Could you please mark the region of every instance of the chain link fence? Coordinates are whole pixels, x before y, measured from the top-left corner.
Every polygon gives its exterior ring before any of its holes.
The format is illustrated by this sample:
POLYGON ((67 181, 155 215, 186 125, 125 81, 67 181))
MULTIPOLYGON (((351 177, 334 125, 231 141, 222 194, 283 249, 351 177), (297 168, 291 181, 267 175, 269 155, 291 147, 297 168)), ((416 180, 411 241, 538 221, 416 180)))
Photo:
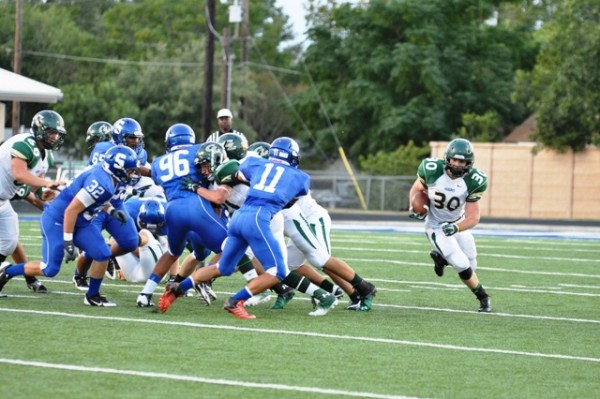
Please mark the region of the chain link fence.
MULTIPOLYGON (((408 200, 410 189, 416 178, 415 176, 382 176, 356 175, 356 179, 365 201, 368 210, 379 211, 406 211, 409 205, 408 200)), ((323 206, 329 209, 341 208, 346 209, 362 209, 361 202, 355 188, 352 178, 347 174, 341 174, 319 171, 306 171, 311 177, 311 191, 314 198, 323 206)))

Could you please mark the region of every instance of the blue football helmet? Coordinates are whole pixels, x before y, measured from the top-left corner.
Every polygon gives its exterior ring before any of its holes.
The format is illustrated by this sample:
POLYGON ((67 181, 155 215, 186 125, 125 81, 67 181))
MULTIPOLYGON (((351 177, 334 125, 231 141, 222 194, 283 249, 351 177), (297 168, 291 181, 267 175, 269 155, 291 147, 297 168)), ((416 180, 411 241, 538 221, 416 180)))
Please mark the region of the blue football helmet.
POLYGON ((269 159, 278 162, 282 162, 294 167, 297 167, 300 161, 300 152, 298 143, 294 140, 288 137, 281 137, 274 140, 271 144, 269 152, 269 159))
POLYGON ((140 124, 134 118, 121 118, 113 124, 112 136, 114 143, 118 145, 121 144, 125 145, 133 149, 137 153, 139 153, 143 147, 143 141, 144 135, 140 124))
POLYGON ((183 123, 178 123, 171 126, 167 131, 165 137, 165 143, 166 151, 169 152, 174 151, 181 148, 195 144, 195 133, 192 128, 188 125, 183 123))
POLYGON ((121 145, 110 148, 106 153, 102 165, 104 170, 123 183, 131 185, 135 185, 141 177, 138 170, 139 162, 136 153, 131 148, 121 145))
POLYGON ((137 219, 137 223, 140 228, 149 230, 150 232, 155 233, 161 229, 165 224, 165 208, 159 200, 155 199, 150 199, 145 201, 140 208, 137 219))

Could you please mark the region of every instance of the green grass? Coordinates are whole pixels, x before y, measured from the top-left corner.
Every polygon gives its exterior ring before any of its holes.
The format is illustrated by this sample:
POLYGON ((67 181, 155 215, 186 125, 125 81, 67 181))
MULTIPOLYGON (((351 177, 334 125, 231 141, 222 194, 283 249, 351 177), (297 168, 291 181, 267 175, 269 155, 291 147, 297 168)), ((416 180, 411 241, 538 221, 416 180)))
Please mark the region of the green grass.
MULTIPOLYGON (((31 398, 40 396, 70 398, 125 397, 129 398, 180 397, 233 398, 429 397, 434 398, 588 398, 600 392, 600 241, 476 236, 479 250, 479 277, 492 297, 494 314, 478 314, 478 302, 449 268, 441 279, 434 275, 428 245, 423 234, 411 234, 337 231, 332 234, 334 254, 350 263, 358 273, 376 284, 379 290, 371 313, 346 312, 344 302, 324 318, 310 318, 311 302, 300 294, 283 310, 275 311, 264 305, 251 309, 257 320, 239 320, 222 310, 223 299, 244 285, 241 275, 218 279, 214 286, 220 298, 209 308, 193 297, 179 299, 165 315, 135 307, 135 298, 143 285, 111 280, 104 281, 102 292, 120 305, 115 308, 91 308, 83 305, 83 294, 70 283, 73 264, 64 264, 58 277, 43 280, 51 293, 44 295, 30 293, 22 279, 12 279, 2 291, 10 296, 0 300, 0 397, 31 398)), ((21 222, 21 239, 31 259, 40 259, 41 241, 37 222, 21 222)))

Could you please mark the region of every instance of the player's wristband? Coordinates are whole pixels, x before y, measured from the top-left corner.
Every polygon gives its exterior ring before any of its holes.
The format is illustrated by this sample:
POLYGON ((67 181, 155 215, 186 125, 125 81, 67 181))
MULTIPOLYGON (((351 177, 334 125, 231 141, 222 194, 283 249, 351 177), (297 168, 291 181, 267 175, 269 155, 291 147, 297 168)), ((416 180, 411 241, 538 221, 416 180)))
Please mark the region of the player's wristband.
POLYGON ((73 239, 73 233, 63 233, 63 240, 66 241, 72 241, 73 239))

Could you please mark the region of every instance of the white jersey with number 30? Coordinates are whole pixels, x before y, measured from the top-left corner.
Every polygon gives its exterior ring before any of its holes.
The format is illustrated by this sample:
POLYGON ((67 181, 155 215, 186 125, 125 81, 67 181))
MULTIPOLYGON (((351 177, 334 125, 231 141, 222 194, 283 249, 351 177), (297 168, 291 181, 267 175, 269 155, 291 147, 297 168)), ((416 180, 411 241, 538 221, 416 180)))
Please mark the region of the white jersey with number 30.
POLYGON ((436 227, 445 222, 454 222, 460 220, 464 215, 464 207, 467 202, 473 202, 479 200, 487 188, 488 182, 487 177, 483 171, 474 168, 467 174, 459 178, 452 179, 445 171, 443 161, 438 159, 425 159, 421 163, 418 169, 418 177, 426 189, 430 202, 429 210, 426 221, 427 226, 436 227))

